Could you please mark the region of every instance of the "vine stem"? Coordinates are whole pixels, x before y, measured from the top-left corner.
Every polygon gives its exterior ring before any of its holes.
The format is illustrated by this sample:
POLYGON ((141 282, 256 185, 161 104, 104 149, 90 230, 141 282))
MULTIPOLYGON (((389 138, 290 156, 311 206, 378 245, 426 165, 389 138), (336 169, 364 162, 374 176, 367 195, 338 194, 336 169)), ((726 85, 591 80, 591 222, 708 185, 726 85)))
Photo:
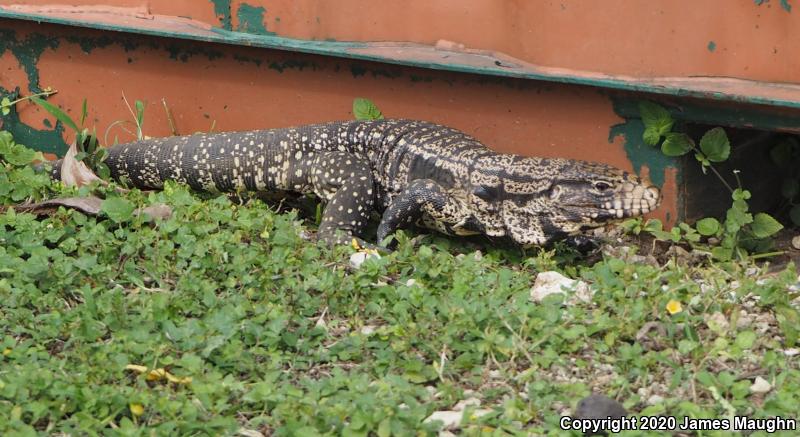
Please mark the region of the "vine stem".
MULTIPOLYGON (((709 163, 708 167, 712 170, 712 171, 729 191, 733 194, 735 190, 728 183, 717 170, 714 166, 709 163)), ((692 148, 695 152, 695 153, 699 154, 705 158, 707 158, 705 154, 695 146, 692 146, 692 148)))
POLYGON ((23 101, 36 97, 44 96, 47 97, 54 94, 58 92, 57 90, 49 90, 49 89, 41 92, 21 97, 15 100, 10 102, 7 106, 12 106, 23 101))
POLYGON ((760 254, 752 255, 749 257, 754 260, 757 259, 770 257, 782 255, 786 254, 786 251, 776 251, 774 252, 764 253, 760 254))

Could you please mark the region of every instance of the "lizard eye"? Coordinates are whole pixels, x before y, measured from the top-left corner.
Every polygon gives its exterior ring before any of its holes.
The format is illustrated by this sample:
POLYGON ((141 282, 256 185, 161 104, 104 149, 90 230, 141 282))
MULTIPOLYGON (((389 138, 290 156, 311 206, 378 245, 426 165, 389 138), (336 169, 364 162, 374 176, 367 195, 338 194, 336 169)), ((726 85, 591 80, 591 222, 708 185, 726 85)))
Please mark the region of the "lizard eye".
POLYGON ((606 182, 600 181, 601 182, 597 182, 594 184, 594 188, 601 192, 611 188, 611 185, 610 184, 606 182))

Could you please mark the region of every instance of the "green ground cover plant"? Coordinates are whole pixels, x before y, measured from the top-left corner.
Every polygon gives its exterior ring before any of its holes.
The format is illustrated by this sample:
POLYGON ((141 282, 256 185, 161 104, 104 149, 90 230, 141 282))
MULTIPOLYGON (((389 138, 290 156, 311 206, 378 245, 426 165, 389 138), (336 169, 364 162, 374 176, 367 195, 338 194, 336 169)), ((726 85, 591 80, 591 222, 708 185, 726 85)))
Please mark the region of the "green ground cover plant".
MULTIPOLYGON (((442 425, 425 419, 470 400, 456 432, 466 435, 577 435, 558 430, 560 415, 571 413, 579 399, 595 391, 619 400, 634 414, 722 418, 738 415, 796 418, 800 397, 800 369, 798 363, 798 277, 794 266, 771 267, 746 258, 693 265, 677 258, 654 260, 635 241, 591 264, 557 250, 520 251, 436 236, 400 236, 397 250, 379 258, 369 258, 356 270, 347 261, 354 248, 327 249, 303 237, 314 232, 313 221, 256 200, 199 195, 173 183, 160 192, 118 191, 114 184, 67 188, 30 169, 39 156, 0 132, 0 435, 98 435, 121 436, 180 435, 378 436, 437 435, 442 425), (570 302, 568 292, 533 302, 529 294, 538 272, 555 270, 586 283, 594 293, 590 301, 570 302), (87 214, 61 207, 45 213, 20 212, 20 203, 89 194, 103 199, 99 213, 87 214), (136 210, 164 203, 172 209, 169 218, 155 219, 136 210)), ((729 432, 704 432, 697 435, 733 435, 729 432)))
MULTIPOLYGON (((678 157, 692 153, 704 173, 710 170, 730 192, 732 201, 725 218, 722 222, 713 217, 707 217, 697 221, 694 226, 682 222, 668 230, 663 230, 663 224, 657 219, 650 220, 642 225, 642 219, 632 220, 625 226, 637 233, 644 229, 660 240, 676 243, 685 242, 693 247, 709 251, 714 258, 721 261, 751 257, 766 257, 780 254, 783 252, 769 252, 773 244, 772 237, 783 228, 782 224, 765 212, 751 213, 748 201, 752 194, 739 183, 738 187, 732 187, 714 166, 714 163, 725 162, 730 156, 731 145, 724 128, 718 127, 708 130, 697 143, 686 133, 673 131, 675 121, 667 109, 653 102, 643 101, 639 104, 640 114, 645 127, 643 139, 646 144, 659 147, 665 156, 678 157), (706 244, 711 238, 717 240, 720 244, 706 244)), ((792 189, 797 186, 797 180, 789 178, 785 184, 793 184, 792 189)), ((795 151, 787 146, 786 155, 791 155, 795 151)), ((738 170, 733 172, 739 182, 738 170)), ((790 202, 793 196, 786 196, 790 202)))

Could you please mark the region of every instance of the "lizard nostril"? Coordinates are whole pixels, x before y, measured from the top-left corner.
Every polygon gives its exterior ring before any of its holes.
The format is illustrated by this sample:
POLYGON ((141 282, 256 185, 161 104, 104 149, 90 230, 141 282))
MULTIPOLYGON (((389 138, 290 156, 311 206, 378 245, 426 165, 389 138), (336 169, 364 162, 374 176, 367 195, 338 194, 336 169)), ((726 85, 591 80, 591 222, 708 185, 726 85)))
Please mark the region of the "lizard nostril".
POLYGON ((660 195, 660 191, 657 187, 651 186, 646 189, 646 197, 652 200, 656 200, 658 199, 660 195))

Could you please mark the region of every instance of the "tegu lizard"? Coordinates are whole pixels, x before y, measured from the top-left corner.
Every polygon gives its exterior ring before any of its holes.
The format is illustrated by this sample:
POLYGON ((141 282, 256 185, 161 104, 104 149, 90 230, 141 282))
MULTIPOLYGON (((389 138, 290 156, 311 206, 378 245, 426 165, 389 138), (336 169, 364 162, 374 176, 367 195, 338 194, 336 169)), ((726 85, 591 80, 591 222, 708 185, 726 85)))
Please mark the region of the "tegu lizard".
MULTIPOLYGON (((315 194, 326 202, 319 230, 319 237, 329 243, 348 243, 355 237, 361 237, 373 211, 383 212, 377 233, 379 242, 399 228, 416 224, 450 235, 482 234, 493 237, 506 237, 523 246, 542 245, 618 219, 643 215, 655 209, 660 201, 659 189, 641 180, 635 175, 608 165, 577 160, 528 157, 492 151, 472 137, 458 130, 429 122, 399 119, 368 121, 345 121, 278 129, 170 137, 132 142, 111 147, 106 162, 114 180, 125 179, 138 188, 159 190, 168 179, 183 183, 194 189, 216 192, 249 191, 287 191, 315 194)), ((59 177, 57 165, 53 175, 59 177)))

